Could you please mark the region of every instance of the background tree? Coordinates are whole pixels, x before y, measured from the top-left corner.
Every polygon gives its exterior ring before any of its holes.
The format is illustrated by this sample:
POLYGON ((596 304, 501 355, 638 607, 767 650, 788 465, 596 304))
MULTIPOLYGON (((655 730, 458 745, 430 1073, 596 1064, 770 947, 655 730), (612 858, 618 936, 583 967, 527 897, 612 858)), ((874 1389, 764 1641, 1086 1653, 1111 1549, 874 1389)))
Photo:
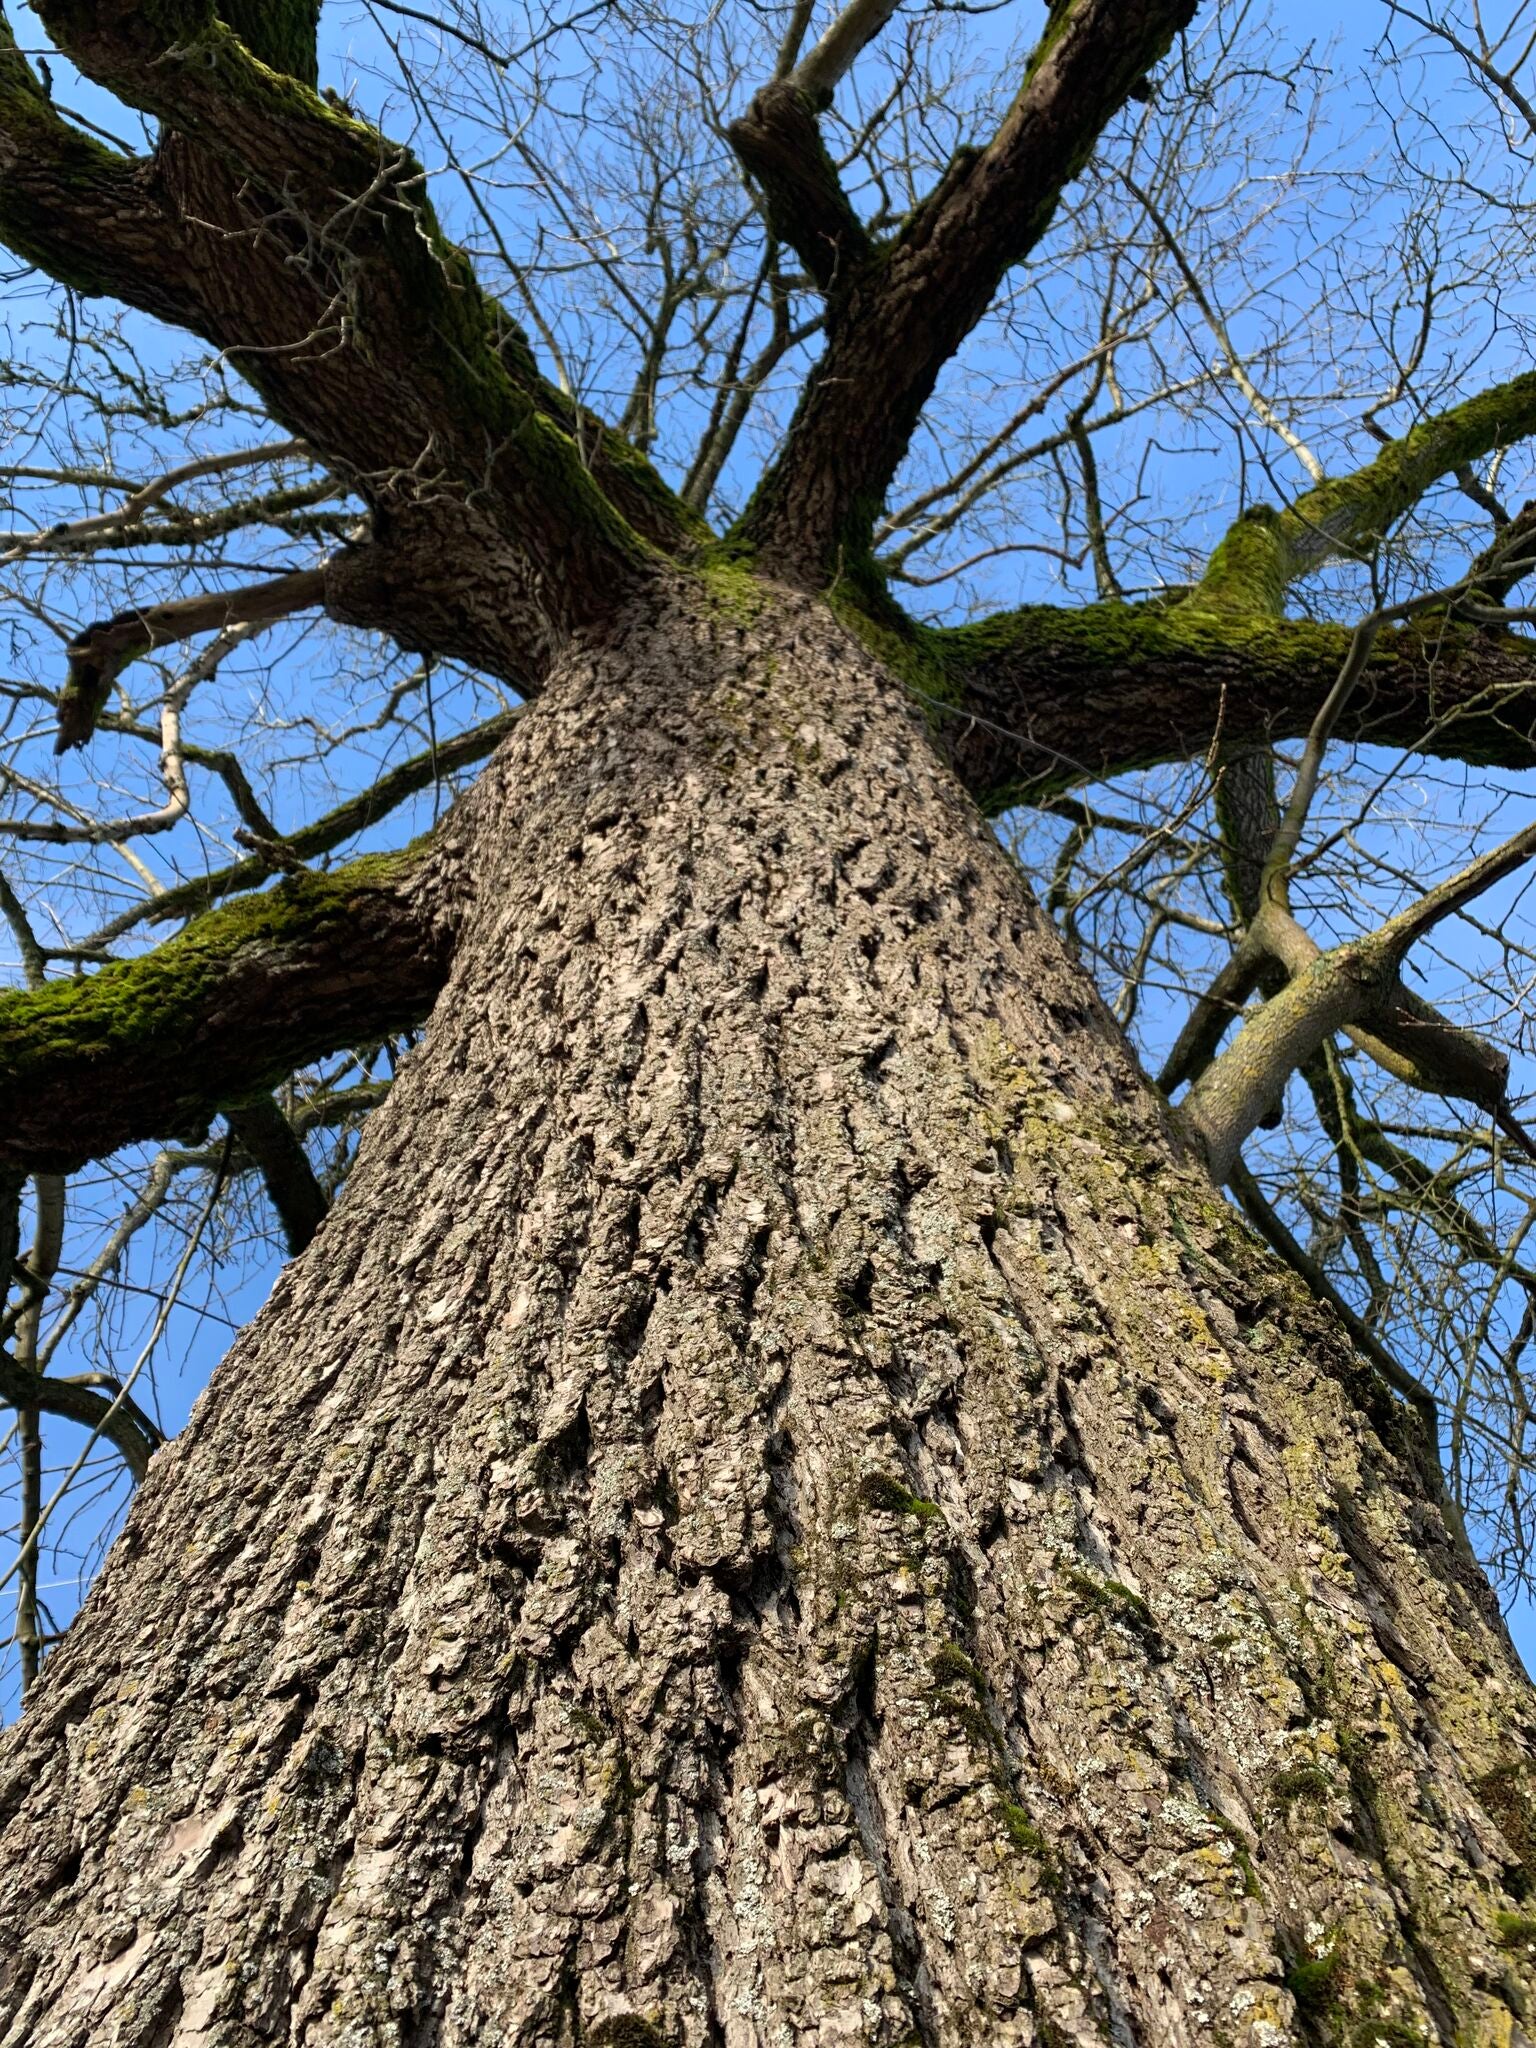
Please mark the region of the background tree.
POLYGON ((1425 762, 1530 766, 1520 471, 1536 393, 1500 280, 1527 222, 1522 27, 1383 10, 1369 76, 1389 116, 1348 156, 1328 67, 1238 9, 1070 4, 1013 52, 990 15, 584 13, 537 22, 373 10, 379 76, 319 80, 311 11, 55 5, 48 53, 0 49, 0 232, 71 294, 19 343, 6 912, 25 989, 5 1001, 19 1652, 29 1682, 52 1631, 40 1561, 91 1483, 151 1473, 122 1549, 7 1750, 0 1805, 19 1888, 0 1983, 15 2038, 677 2040, 1518 2039, 1526 2002, 1530 1704, 1455 1511, 1509 1582, 1526 1571, 1529 1148, 1509 1074, 1528 969, 1510 914, 1531 838, 1495 775, 1424 797, 1425 762), (272 1216, 299 1251, 352 1184, 173 1449, 159 1450, 153 1366, 181 1300, 272 1216), (1009 825, 1066 931, 1185 1107, 1173 1123, 949 778, 1009 825), (1287 1279, 1213 1196, 1202 1158, 1306 1284, 1287 1279), (1235 492, 1217 546, 1176 487, 1235 492), (1078 601, 1013 608, 1022 558, 1078 601), (1403 974, 1481 946, 1471 987, 1403 974), (476 270, 428 208, 426 160, 476 270), (215 352, 173 362, 166 326, 215 352))

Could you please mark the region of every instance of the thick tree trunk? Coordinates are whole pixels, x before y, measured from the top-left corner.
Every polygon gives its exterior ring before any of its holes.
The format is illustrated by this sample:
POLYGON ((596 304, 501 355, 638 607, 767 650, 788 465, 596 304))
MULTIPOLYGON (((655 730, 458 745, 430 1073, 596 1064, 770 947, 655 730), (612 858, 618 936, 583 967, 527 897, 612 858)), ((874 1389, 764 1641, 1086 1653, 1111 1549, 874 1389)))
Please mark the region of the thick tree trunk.
POLYGON ((455 967, 424 1046, 369 1127, 349 1190, 152 1471, 102 1580, 1 1755, 0 2037, 8 2044, 703 2044, 1283 2043, 1523 2042, 1536 1834, 1532 1700, 1481 1583, 1448 1535, 1415 1427, 1180 1153, 1110 1022, 892 687, 820 607, 746 584, 628 620, 599 653, 569 658, 448 827, 443 900, 463 906, 455 967))

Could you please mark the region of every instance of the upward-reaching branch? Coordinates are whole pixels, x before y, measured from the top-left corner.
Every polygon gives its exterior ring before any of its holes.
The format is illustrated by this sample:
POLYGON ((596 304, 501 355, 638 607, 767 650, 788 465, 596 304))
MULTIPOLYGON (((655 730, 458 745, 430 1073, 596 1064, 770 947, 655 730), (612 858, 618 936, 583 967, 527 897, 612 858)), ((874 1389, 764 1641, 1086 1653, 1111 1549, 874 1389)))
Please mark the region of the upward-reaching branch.
POLYGON ((987 147, 958 152, 941 181, 891 244, 863 255, 851 273, 842 273, 829 310, 826 351, 806 387, 780 459, 765 479, 743 521, 743 535, 769 567, 796 580, 818 584, 865 562, 875 518, 941 370, 983 314, 1007 270, 1026 256, 1046 230, 1063 190, 1084 165, 1106 123, 1193 16, 1197 0, 1068 0, 1056 9, 1009 112, 987 147))
POLYGON ((1320 482, 1283 511, 1256 506, 1239 519, 1219 546, 1190 601, 1193 607, 1278 616, 1289 588, 1336 556, 1368 557, 1376 549, 1394 522, 1408 512, 1439 477, 1536 433, 1536 372, 1525 372, 1416 425, 1407 434, 1385 445, 1371 462, 1346 475, 1320 482))

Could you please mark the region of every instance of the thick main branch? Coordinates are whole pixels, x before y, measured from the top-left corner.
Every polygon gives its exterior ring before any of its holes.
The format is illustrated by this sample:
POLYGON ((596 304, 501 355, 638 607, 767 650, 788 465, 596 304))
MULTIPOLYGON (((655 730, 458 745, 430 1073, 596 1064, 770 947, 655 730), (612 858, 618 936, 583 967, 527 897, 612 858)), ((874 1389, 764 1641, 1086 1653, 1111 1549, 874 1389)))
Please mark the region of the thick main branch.
MULTIPOLYGON (((962 150, 892 243, 870 253, 829 305, 826 349, 808 382, 779 461, 766 477, 743 521, 744 535, 772 570, 796 581, 821 583, 864 561, 877 513, 941 371, 985 312, 1007 271, 1026 257, 1047 229, 1063 190, 1082 169, 1106 124, 1196 11, 1195 0, 1067 0, 1056 8, 1013 104, 986 148, 962 150)), ((850 247, 846 235, 836 239, 840 255, 850 247)))
MULTIPOLYGON (((401 592, 421 584, 423 566, 482 565, 499 588, 498 626, 493 636, 472 620, 473 658, 526 687, 570 632, 604 616, 651 573, 655 549, 675 549, 697 536, 699 524, 623 440, 556 392, 538 372, 524 335, 481 290, 463 253, 442 235, 424 190, 424 171, 404 149, 320 99, 311 84, 313 62, 293 76, 268 68, 234 32, 243 24, 253 33, 275 13, 235 9, 233 26, 193 0, 152 9, 57 0, 41 10, 49 29, 89 77, 164 123, 164 138, 153 164, 136 164, 86 142, 56 116, 8 36, 0 46, 0 238, 77 289, 110 294, 195 332, 225 352, 261 392, 273 415, 371 504, 375 543, 402 556, 401 592)), ((437 603, 427 576, 427 619, 452 637, 458 622, 446 593, 437 603)), ((366 623, 406 632, 411 609, 368 606, 366 623)))
POLYGON ((448 941, 413 887, 421 859, 410 854, 366 857, 328 875, 303 875, 206 915, 144 958, 110 965, 93 975, 0 996, 0 1167, 63 1172, 139 1139, 200 1135, 217 1109, 257 1098, 297 1067, 326 1053, 409 1027, 425 1017, 447 973, 448 941))
MULTIPOLYGON (((1075 608, 1027 607, 963 629, 882 631, 878 642, 926 703, 964 782, 990 812, 1154 763, 1200 757, 1217 741, 1240 743, 1287 739, 1305 733, 1333 685, 1351 642, 1347 627, 1206 613, 1184 606, 1101 604, 1075 608)), ((1335 737, 1513 769, 1536 767, 1536 642, 1509 632, 1491 632, 1438 618, 1380 632, 1359 684, 1338 720, 1335 737)))

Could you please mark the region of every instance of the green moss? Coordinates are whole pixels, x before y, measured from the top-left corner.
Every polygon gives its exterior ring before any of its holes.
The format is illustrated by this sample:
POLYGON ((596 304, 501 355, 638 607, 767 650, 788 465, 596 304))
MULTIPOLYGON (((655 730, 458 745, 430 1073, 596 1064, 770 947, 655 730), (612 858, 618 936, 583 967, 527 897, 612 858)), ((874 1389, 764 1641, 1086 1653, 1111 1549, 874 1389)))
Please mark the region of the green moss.
POLYGON ((1049 1891, 1061 1890, 1062 1876, 1059 1860, 1050 1841, 1034 1822, 1024 1807, 1009 1799, 1003 1799, 998 1808, 1006 1831, 1013 1845, 1030 1856, 1040 1868, 1041 1880, 1049 1891))
POLYGON ((591 2048, 673 2048, 673 2041, 652 2022, 635 2013, 607 2018, 584 2036, 591 2048))
MULTIPOLYGON (((1346 627, 1255 612, 1251 595, 1227 603, 1213 601, 1214 586, 1200 587, 1184 602, 1101 603, 1077 607, 1027 606, 959 627, 930 627, 909 619, 874 579, 844 576, 827 592, 830 607, 847 630, 914 694, 935 732, 945 737, 954 731, 953 709, 984 698, 992 670, 1004 688, 1026 700, 1036 670, 1053 695, 1070 693, 1075 676, 1095 688, 1120 671, 1154 691, 1159 673, 1187 674, 1192 667, 1251 689, 1254 701, 1285 702, 1331 682, 1347 654, 1352 634, 1346 627)), ((1427 657, 1453 664, 1475 643, 1475 629, 1438 620, 1382 630, 1369 657, 1366 679, 1420 672, 1427 657)), ((1082 779, 1069 762, 973 792, 988 814, 1071 787, 1082 779)), ((1457 758, 1496 762, 1507 755, 1507 733, 1495 713, 1468 706, 1456 719, 1457 758)), ((1168 751, 1150 739, 1144 751, 1117 757, 1117 772, 1155 765, 1168 751)), ((1266 522, 1256 515, 1244 523, 1243 546, 1251 556, 1268 547, 1266 522)))
POLYGON ((980 1695, 984 1690, 985 1682, 979 1668, 957 1645, 945 1644, 938 1650, 930 1661, 930 1668, 936 1684, 942 1687, 958 1683, 967 1685, 980 1695))
POLYGON ((707 605, 717 613, 745 625, 755 622, 761 615, 768 600, 768 591, 755 575, 752 550, 727 542, 713 544, 694 553, 688 564, 689 573, 695 578, 707 605))
POLYGON ((1145 1600, 1131 1589, 1120 1582, 1111 1580, 1100 1581, 1079 1570, 1073 1569, 1066 1573, 1067 1582, 1078 1594, 1089 1611, 1108 1615, 1147 1633, 1156 1634, 1156 1623, 1145 1600))
POLYGON ((1254 506, 1239 517, 1213 553, 1204 578, 1189 602, 1199 609, 1276 617, 1282 612, 1290 577, 1290 554, 1281 514, 1270 506, 1254 506))
POLYGON ((1333 2032, 1333 2025, 1339 2016, 1339 1978, 1342 1969, 1338 1950, 1330 1945, 1320 1956, 1300 1956, 1286 1971, 1286 1990, 1296 2002, 1296 2010, 1314 2030, 1333 2032))
POLYGON ((1046 28, 1027 60, 1023 82, 1026 87, 1039 71, 1064 33, 1073 13, 1075 0, 1055 0, 1055 4, 1050 6, 1046 28))
MULTIPOLYGON (((328 874, 304 874, 205 914, 182 933, 141 958, 109 965, 86 977, 0 995, 0 1038, 9 1089, 18 1094, 55 1076, 64 1063, 87 1071, 92 1062, 108 1086, 114 1061, 151 1052, 184 1071, 188 1103, 204 1103, 197 1072, 197 1038, 211 994, 227 979, 231 965, 242 954, 316 941, 353 918, 360 897, 371 891, 394 892, 419 857, 416 848, 399 853, 366 856, 328 874)), ((292 1068, 293 1046, 281 1032, 273 1031, 270 1049, 252 1042, 248 1093, 252 1096, 276 1084, 292 1068)), ((397 1027, 387 1014, 381 1013, 380 1031, 397 1027)), ((399 1027, 417 1020, 402 1014, 399 1027)))
POLYGON ((1262 1896, 1261 1889, 1253 1859, 1251 1845, 1240 1829, 1217 1809, 1209 1809, 1207 1816, 1232 1847, 1234 1861, 1241 1875, 1244 1895, 1256 1899, 1262 1896))
POLYGON ((1290 585, 1334 554, 1369 557, 1397 518, 1410 509, 1438 476, 1536 431, 1536 372, 1525 372, 1415 426, 1408 434, 1384 446, 1372 462, 1351 473, 1317 483, 1284 512, 1265 506, 1250 508, 1234 524, 1212 556, 1207 572, 1189 600, 1192 608, 1278 617, 1290 585))
POLYGON ((1323 1805, 1333 1796, 1334 1786, 1326 1771, 1320 1765, 1305 1763, 1289 1767, 1275 1774, 1268 1784, 1268 1797, 1273 1805, 1286 1812, 1297 1803, 1323 1805))
POLYGON ((266 64, 313 86, 318 82, 316 40, 320 9, 319 0, 219 0, 219 11, 227 24, 254 55, 266 64))
POLYGON ((1501 1912, 1494 1917, 1497 1937, 1502 1946, 1514 1949, 1529 1950, 1536 1949, 1536 1916, 1501 1912))
POLYGON ((567 1707, 568 1719, 593 1745, 601 1746, 608 1740, 610 1731, 598 1717, 589 1710, 577 1704, 572 1704, 567 1707))
POLYGON ((1322 1955, 1298 1961, 1286 1972, 1285 1983, 1303 2016, 1315 2025, 1320 2025, 1332 2017, 1336 2009, 1340 1961, 1336 1951, 1331 1948, 1322 1955))
POLYGON ((944 707, 959 703, 962 688, 936 631, 909 619, 881 590, 843 578, 828 593, 828 603, 841 624, 887 669, 904 683, 922 705, 930 723, 938 729, 944 707))
POLYGON ((937 1503, 918 1496, 896 1479, 882 1473, 869 1473, 860 1479, 857 1489, 857 1497, 864 1506, 882 1512, 916 1516, 924 1522, 941 1514, 937 1503))
POLYGON ((1345 2039, 1346 2048, 1426 2048, 1427 2036, 1421 2027, 1399 2019, 1374 2013, 1368 2013, 1349 2026, 1345 2039))
MULTIPOLYGON (((1075 608, 1029 606, 957 628, 876 629, 843 612, 845 622, 932 707, 960 703, 993 665, 1016 676, 1038 666, 1056 690, 1069 687, 1074 673, 1089 681, 1117 671, 1150 675, 1196 663, 1251 676, 1256 690, 1293 688, 1298 672, 1331 676, 1343 660, 1351 636, 1342 627, 1223 611, 1220 607, 1172 606, 1155 601, 1140 604, 1104 603, 1075 608)), ((994 813, 1021 798, 1071 786, 1076 777, 1066 765, 1058 772, 980 794, 984 809, 994 813)), ((1387 634, 1372 659, 1387 662, 1397 641, 1387 634)), ((1125 757, 1124 768, 1152 765, 1155 755, 1142 760, 1125 757)))

